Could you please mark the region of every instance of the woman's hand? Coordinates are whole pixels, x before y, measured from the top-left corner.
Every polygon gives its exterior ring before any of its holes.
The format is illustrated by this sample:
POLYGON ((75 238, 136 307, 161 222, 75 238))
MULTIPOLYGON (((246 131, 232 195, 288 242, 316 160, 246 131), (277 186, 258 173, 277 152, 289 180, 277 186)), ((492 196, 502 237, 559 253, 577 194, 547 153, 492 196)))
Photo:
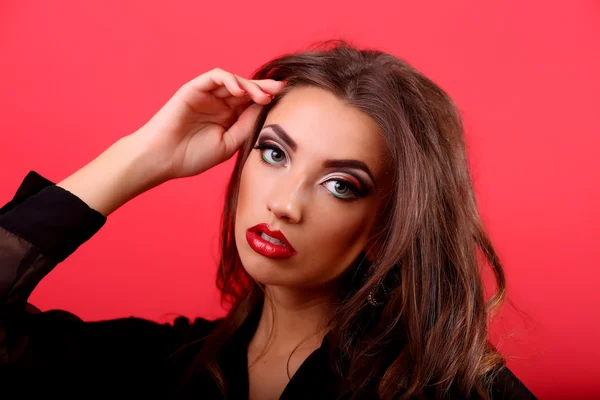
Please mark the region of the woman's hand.
POLYGON ((183 85, 161 109, 141 128, 132 135, 145 144, 145 148, 153 157, 164 175, 160 179, 164 180, 197 175, 230 158, 249 137, 261 107, 271 101, 273 97, 283 89, 285 83, 273 80, 248 80, 218 68, 201 75, 183 85))
POLYGON ((261 107, 270 102, 282 89, 285 83, 272 80, 248 80, 220 69, 214 69, 184 84, 148 122, 135 132, 120 139, 95 159, 57 185, 76 195, 91 207, 106 216, 136 196, 170 179, 196 175, 230 158, 250 135, 261 107))

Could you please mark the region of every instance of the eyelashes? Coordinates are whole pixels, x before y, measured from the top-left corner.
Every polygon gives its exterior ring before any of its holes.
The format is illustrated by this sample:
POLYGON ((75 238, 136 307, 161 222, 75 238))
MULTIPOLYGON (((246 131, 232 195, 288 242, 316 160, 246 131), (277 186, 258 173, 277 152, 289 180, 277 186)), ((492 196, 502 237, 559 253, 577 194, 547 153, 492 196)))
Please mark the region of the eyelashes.
POLYGON ((284 161, 282 160, 273 160, 273 162, 269 161, 268 158, 274 159, 273 158, 273 153, 278 154, 284 158, 285 159, 286 157, 284 151, 280 149, 276 146, 263 143, 258 145, 253 148, 260 150, 261 152, 261 160, 269 164, 273 165, 279 163, 279 161, 284 161), (271 150, 270 157, 265 157, 265 152, 264 154, 263 150, 271 150))
MULTIPOLYGON (((356 200, 367 195, 348 180, 340 178, 332 178, 323 183, 330 194, 339 199, 346 201, 356 200), (340 187, 347 190, 338 191, 340 187)), ((261 155, 260 162, 270 166, 276 166, 287 159, 285 152, 277 146, 263 142, 256 145, 253 149, 259 150, 261 155)))

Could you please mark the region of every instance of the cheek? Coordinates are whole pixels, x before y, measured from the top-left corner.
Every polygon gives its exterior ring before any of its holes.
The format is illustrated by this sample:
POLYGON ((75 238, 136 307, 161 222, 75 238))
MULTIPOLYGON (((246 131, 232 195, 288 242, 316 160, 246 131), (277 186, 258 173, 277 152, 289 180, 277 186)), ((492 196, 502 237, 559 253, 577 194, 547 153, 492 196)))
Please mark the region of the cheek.
MULTIPOLYGON (((326 206, 322 205, 318 210, 313 220, 315 225, 315 229, 320 240, 331 241, 348 244, 357 240, 360 236, 366 221, 364 213, 359 210, 349 210, 348 207, 341 206, 337 207, 329 205, 326 206)), ((328 203, 335 203, 335 200, 329 200, 328 203)))
POLYGON ((377 200, 373 197, 369 197, 350 202, 339 200, 328 194, 323 191, 318 200, 318 206, 312 208, 311 225, 319 225, 318 231, 322 232, 322 239, 329 241, 334 241, 346 244, 350 244, 364 236, 367 236, 368 230, 375 216, 377 208, 377 200))
POLYGON ((260 193, 266 191, 264 177, 261 178, 257 166, 253 164, 252 160, 249 158, 244 167, 240 179, 239 191, 236 211, 236 232, 238 226, 246 226, 253 221, 248 220, 250 215, 257 215, 255 214, 261 211, 258 208, 260 197, 260 193))
POLYGON ((240 179, 238 198, 236 209, 236 222, 242 222, 245 214, 244 210, 246 209, 248 205, 249 195, 248 191, 251 186, 248 181, 249 180, 248 173, 246 166, 243 169, 240 179))
POLYGON ((312 218, 310 242, 306 244, 310 254, 319 255, 312 259, 317 262, 310 263, 319 270, 312 272, 322 276, 326 280, 338 275, 351 264, 366 246, 372 224, 373 216, 367 204, 356 207, 336 204, 330 200, 328 206, 322 205, 312 218))

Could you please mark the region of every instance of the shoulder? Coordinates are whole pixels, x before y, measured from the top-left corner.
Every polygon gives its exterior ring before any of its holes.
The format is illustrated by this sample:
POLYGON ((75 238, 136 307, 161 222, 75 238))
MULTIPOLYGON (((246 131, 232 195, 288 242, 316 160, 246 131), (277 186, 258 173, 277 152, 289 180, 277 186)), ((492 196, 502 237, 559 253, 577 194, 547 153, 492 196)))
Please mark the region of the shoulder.
POLYGON ((184 360, 191 361, 201 348, 205 338, 212 334, 215 329, 223 319, 210 320, 202 318, 196 318, 192 320, 185 317, 177 317, 171 326, 180 336, 179 346, 173 350, 169 357, 172 360, 177 360, 182 363, 184 360))
POLYGON ((184 335, 183 342, 184 345, 191 344, 200 341, 211 333, 218 326, 222 319, 211 320, 202 318, 195 318, 193 321, 186 317, 176 317, 172 325, 175 330, 180 332, 184 335))
POLYGON ((494 372, 493 382, 491 392, 491 398, 495 400, 536 400, 537 398, 513 373, 513 372, 505 366, 494 372))
POLYGON ((177 393, 187 393, 187 392, 207 394, 214 383, 210 377, 201 371, 198 357, 207 337, 214 333, 223 319, 209 320, 198 318, 192 321, 184 317, 179 317, 174 322, 173 326, 187 333, 186 334, 181 346, 170 353, 166 360, 163 371, 163 377, 166 383, 166 387, 169 391, 173 390, 177 393))
POLYGON ((52 310, 41 312, 28 304, 29 313, 25 314, 24 319, 21 323, 22 328, 29 328, 34 336, 46 337, 52 333, 56 336, 63 336, 71 342, 96 347, 98 343, 104 343, 116 348, 131 349, 143 347, 147 350, 154 349, 159 353, 172 351, 182 346, 208 336, 222 319, 211 320, 200 318, 190 319, 183 316, 177 317, 170 323, 162 323, 134 316, 113 319, 90 321, 84 321, 79 316, 64 310, 52 310))

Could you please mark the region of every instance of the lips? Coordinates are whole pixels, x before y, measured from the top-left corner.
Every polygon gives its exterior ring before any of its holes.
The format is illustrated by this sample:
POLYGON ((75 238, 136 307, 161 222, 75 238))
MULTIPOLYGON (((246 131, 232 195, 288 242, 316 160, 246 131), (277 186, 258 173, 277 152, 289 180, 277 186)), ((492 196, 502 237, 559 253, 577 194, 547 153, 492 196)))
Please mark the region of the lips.
POLYGON ((295 250, 281 231, 271 231, 266 224, 262 223, 249 228, 246 233, 247 240, 252 249, 258 253, 264 256, 277 259, 288 258, 296 254, 295 250), (272 243, 261 237, 261 233, 263 233, 282 242, 283 245, 272 243))

